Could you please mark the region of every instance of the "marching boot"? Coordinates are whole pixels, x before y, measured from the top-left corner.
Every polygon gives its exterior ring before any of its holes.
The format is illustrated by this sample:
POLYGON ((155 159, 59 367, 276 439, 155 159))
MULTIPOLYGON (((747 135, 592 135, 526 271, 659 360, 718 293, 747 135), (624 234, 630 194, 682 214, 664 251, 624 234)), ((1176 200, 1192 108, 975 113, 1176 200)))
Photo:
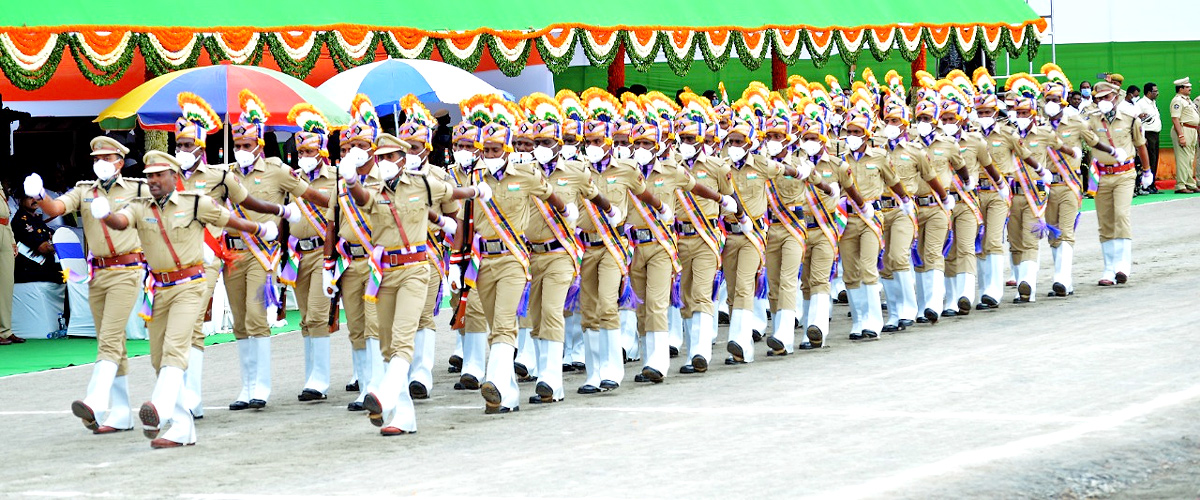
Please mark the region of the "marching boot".
POLYGON ((646 332, 645 339, 647 350, 645 360, 641 373, 645 379, 656 384, 662 382, 665 375, 669 369, 670 361, 670 353, 669 332, 646 332))
POLYGON ((263 337, 252 337, 257 352, 256 356, 257 366, 255 373, 256 377, 249 404, 250 408, 260 409, 266 406, 268 400, 271 392, 271 349, 270 343, 271 339, 268 335, 263 337))
POLYGON ((899 326, 903 329, 913 324, 918 312, 915 291, 915 272, 911 270, 906 271, 900 271, 895 273, 899 287, 899 292, 902 297, 901 303, 902 307, 899 326))
POLYGON ((109 410, 112 388, 118 369, 118 364, 105 360, 100 360, 95 362, 92 375, 87 394, 83 400, 77 400, 72 403, 71 408, 74 415, 79 418, 87 429, 95 431, 99 428, 99 423, 109 410))
POLYGON ((539 351, 538 367, 539 375, 535 390, 536 395, 530 397, 530 402, 536 404, 556 402, 565 399, 565 392, 563 386, 562 368, 564 344, 560 342, 542 339, 534 339, 539 351))
POLYGON ((851 310, 852 325, 851 323, 851 331, 848 338, 855 341, 863 339, 862 332, 865 317, 866 295, 867 289, 866 285, 861 284, 856 288, 846 288, 847 299, 851 310))
POLYGON ((730 314, 729 339, 726 350, 732 355, 725 364, 737 364, 753 362, 754 352, 752 334, 750 324, 753 315, 752 311, 743 309, 732 309, 730 314))
POLYGON ((464 335, 459 331, 455 333, 455 348, 453 353, 449 359, 449 364, 448 373, 460 373, 462 372, 464 335))
POLYGON ((486 363, 488 356, 488 333, 469 332, 464 334, 463 366, 459 382, 453 387, 457 390, 478 390, 486 370, 486 363))
POLYGON ((770 349, 767 356, 780 356, 793 353, 795 340, 795 311, 788 309, 780 309, 773 314, 774 330, 766 342, 770 349))
POLYGON ((534 373, 536 364, 536 354, 533 340, 531 336, 532 328, 520 328, 518 332, 516 352, 516 357, 514 361, 514 370, 519 380, 538 376, 534 373))
POLYGON ((1104 261, 1104 265, 1101 278, 1098 284, 1101 286, 1111 286, 1115 284, 1116 264, 1116 240, 1109 240, 1101 242, 1101 248, 1104 261))
POLYGON ((432 329, 418 329, 415 334, 414 341, 413 360, 408 371, 408 393, 412 399, 428 399, 430 390, 433 384, 432 374, 434 362, 436 358, 435 349, 436 334, 432 329))
POLYGON ((713 333, 715 322, 711 314, 703 312, 695 312, 692 317, 693 327, 693 333, 689 340, 688 351, 691 370, 686 372, 681 368, 681 373, 695 372, 702 373, 706 372, 712 356, 712 344, 714 337, 713 333))
POLYGON ((416 433, 417 429, 413 400, 410 396, 409 391, 405 386, 409 385, 408 373, 412 371, 410 364, 398 356, 390 360, 385 376, 385 380, 389 394, 394 394, 394 402, 392 407, 391 416, 379 432, 384 436, 392 436, 416 433))
POLYGON ((586 342, 585 358, 586 372, 587 376, 584 385, 579 388, 577 392, 581 394, 593 394, 601 392, 599 387, 601 382, 602 370, 608 359, 608 353, 602 349, 604 341, 602 330, 585 330, 584 335, 586 342))
POLYGON ((1019 298, 1024 302, 1032 302, 1036 301, 1036 294, 1037 276, 1039 269, 1039 262, 1036 260, 1022 262, 1018 265, 1020 278, 1018 282, 1018 290, 1019 298))
POLYGON ((886 296, 888 308, 888 318, 882 328, 881 332, 892 333, 900 331, 899 324, 903 298, 900 291, 899 282, 894 273, 892 279, 879 279, 880 287, 886 296))
POLYGON ((109 407, 106 417, 94 434, 100 434, 130 430, 133 426, 127 380, 126 376, 121 375, 115 377, 112 384, 109 407))
POLYGON ((581 362, 585 362, 586 340, 581 326, 582 318, 582 314, 577 312, 565 319, 565 333, 563 364, 568 364, 581 362))
POLYGON ((359 393, 355 400, 346 406, 349 411, 364 411, 362 403, 365 396, 364 390, 369 379, 369 362, 367 359, 367 349, 362 349, 352 349, 352 357, 353 369, 355 378, 358 382, 356 391, 359 393))
POLYGON ((863 341, 878 340, 879 333, 884 329, 884 322, 881 305, 880 294, 882 290, 882 285, 877 283, 872 285, 866 285, 866 291, 863 293, 865 298, 864 311, 865 318, 863 322, 862 333, 863 341))
MULTIPOLYGON (((625 358, 634 361, 638 361, 642 359, 642 353, 640 349, 640 343, 638 339, 638 333, 636 311, 628 310, 620 310, 619 314, 620 334, 619 341, 617 346, 626 352, 625 358)), ((622 358, 621 362, 622 364, 626 361, 622 358)))
POLYGON ((202 387, 202 380, 204 353, 205 352, 195 347, 190 347, 188 366, 185 372, 184 382, 186 407, 190 410, 192 416, 197 419, 203 418, 202 387))
POLYGON ((679 355, 680 349, 683 345, 683 336, 687 323, 682 318, 680 308, 670 307, 668 317, 670 357, 673 358, 679 355))
MULTIPOLYGON (((944 271, 939 269, 934 269, 926 272, 927 294, 925 317, 932 323, 938 322, 940 307, 944 302, 945 292, 946 292, 944 271), (933 312, 932 317, 929 312, 933 312)), ((957 315, 957 311, 952 311, 952 316, 957 315)))
POLYGON ((804 350, 818 349, 824 346, 825 333, 828 331, 829 319, 829 313, 831 306, 830 298, 828 294, 814 294, 810 297, 809 304, 808 321, 806 325, 806 340, 800 344, 799 349, 804 350))
MULTIPOLYGON (((312 336, 304 335, 302 336, 304 349, 305 363, 304 380, 308 380, 311 376, 313 368, 312 336)), ((191 366, 190 361, 189 363, 189 369, 191 366)))
POLYGON ((246 338, 236 340, 241 368, 242 388, 236 400, 229 405, 229 409, 233 411, 244 410, 249 408, 249 400, 253 398, 254 385, 256 378, 257 360, 257 347, 252 338, 246 338))
MULTIPOLYGON (((386 421, 391 420, 400 402, 402 396, 407 396, 407 383, 410 364, 397 355, 390 360, 384 374, 381 379, 375 381, 375 386, 367 395, 364 400, 364 407, 368 413, 369 420, 375 427, 382 427, 386 421)), ((411 409, 411 401, 409 397, 408 403, 411 409)))
POLYGON ((1124 238, 1115 240, 1114 249, 1115 249, 1114 258, 1115 279, 1117 284, 1122 284, 1126 283, 1131 272, 1132 258, 1132 239, 1124 238))
MULTIPOLYGON (((619 330, 601 329, 601 348, 603 353, 607 355, 601 369, 601 376, 600 389, 607 391, 618 388, 624 377, 624 360, 621 345, 623 333, 619 330)), ((634 323, 633 332, 636 345, 636 323, 634 323)), ((644 357, 646 353, 642 352, 639 356, 644 357)))
POLYGON ((175 407, 169 420, 171 424, 161 436, 151 441, 151 448, 171 448, 196 444, 196 432, 194 420, 189 408, 185 407, 183 393, 188 390, 181 385, 178 389, 179 394, 175 401, 175 407))
POLYGON ((331 341, 330 337, 316 337, 310 336, 308 338, 312 364, 310 372, 300 396, 301 401, 325 400, 330 384, 330 349, 331 341))
POLYGON ((480 390, 485 402, 485 414, 496 414, 519 410, 519 388, 517 383, 512 361, 516 350, 515 346, 504 343, 494 343, 490 347, 486 372, 486 381, 481 385, 480 390))
POLYGON ((150 401, 144 402, 139 410, 139 418, 143 425, 143 434, 150 439, 157 438, 165 423, 171 421, 177 406, 183 383, 184 371, 178 367, 170 366, 164 366, 159 371, 150 401))
POLYGON ((955 278, 959 290, 957 302, 959 315, 968 315, 973 306, 976 290, 976 278, 974 274, 968 273, 959 273, 955 278))
MULTIPOLYGON (((931 294, 932 288, 929 283, 930 274, 928 271, 917 273, 914 271, 915 282, 914 283, 914 297, 917 299, 916 306, 918 313, 922 312, 929 307, 929 299, 931 294)), ((917 322, 922 323, 927 323, 928 321, 923 315, 918 314, 917 322)))
POLYGON ((1073 263, 1073 248, 1072 244, 1066 242, 1062 242, 1055 252, 1055 270, 1053 280, 1053 293, 1055 296, 1064 297, 1073 293, 1072 267, 1073 263))

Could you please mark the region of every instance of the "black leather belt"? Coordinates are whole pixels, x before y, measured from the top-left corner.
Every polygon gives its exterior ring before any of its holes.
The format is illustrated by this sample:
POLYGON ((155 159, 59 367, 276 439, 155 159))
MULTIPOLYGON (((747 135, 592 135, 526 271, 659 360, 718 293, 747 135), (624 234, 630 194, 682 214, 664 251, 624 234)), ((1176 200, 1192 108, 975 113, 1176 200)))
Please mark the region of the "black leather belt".
POLYGON ((362 245, 358 244, 349 243, 347 242, 345 247, 348 253, 352 259, 366 258, 367 254, 366 250, 362 245))
MULTIPOLYGON (((786 207, 785 206, 785 210, 792 213, 799 219, 804 217, 804 213, 803 206, 796 205, 798 206, 786 207)), ((783 223, 776 215, 774 210, 768 210, 768 218, 770 222, 775 223, 783 223)))
POLYGON ((530 243, 529 246, 531 252, 537 254, 553 252, 555 251, 564 249, 562 243, 556 239, 547 242, 539 243, 530 243))
MULTIPOLYGON (((699 233, 699 229, 689 220, 676 221, 676 229, 679 236, 694 236, 699 233)), ((715 226, 718 221, 715 219, 708 219, 709 223, 715 226)))
POLYGON ((938 201, 936 197, 932 195, 928 196, 919 196, 914 198, 916 205, 926 207, 939 205, 938 201))
POLYGON ((629 233, 630 239, 633 244, 642 244, 656 240, 656 239, 652 231, 648 228, 630 228, 629 233))
POLYGON ((891 209, 899 207, 899 202, 894 198, 887 197, 879 199, 878 204, 879 202, 878 209, 891 209))
POLYGON ((243 251, 248 250, 245 241, 241 238, 236 236, 226 235, 225 238, 226 247, 231 250, 238 251, 243 251))
POLYGON ((486 239, 481 239, 479 248, 481 253, 485 255, 499 255, 507 252, 507 247, 501 239, 496 239, 492 240, 486 239))
POLYGON ((301 252, 308 252, 324 248, 324 239, 318 236, 315 236, 310 238, 298 239, 296 245, 297 250, 301 252))
MULTIPOLYGON (((883 208, 880 200, 875 200, 867 202, 868 205, 872 206, 875 211, 879 211, 883 208)), ((857 209, 853 203, 847 203, 846 209, 848 214, 857 214, 857 209)))
MULTIPOLYGON (((1019 183, 1014 183, 1011 189, 1012 194, 1023 194, 1024 190, 1019 183)), ((1040 181, 1035 181, 1035 189, 1038 191, 1044 191, 1045 187, 1043 182, 1039 180, 1040 181)))
POLYGON ((743 226, 739 223, 732 223, 725 221, 721 221, 726 231, 731 234, 744 234, 743 226))

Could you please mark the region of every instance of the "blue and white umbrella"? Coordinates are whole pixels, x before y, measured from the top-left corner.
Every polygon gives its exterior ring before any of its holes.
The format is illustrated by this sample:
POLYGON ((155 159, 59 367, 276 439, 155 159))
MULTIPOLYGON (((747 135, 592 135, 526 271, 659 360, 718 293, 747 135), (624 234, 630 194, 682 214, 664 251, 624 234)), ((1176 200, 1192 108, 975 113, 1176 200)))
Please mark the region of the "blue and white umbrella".
POLYGON ((493 86, 469 72, 440 61, 387 59, 357 67, 334 76, 316 89, 344 109, 348 109, 355 95, 361 93, 367 95, 380 115, 394 114, 402 98, 409 93, 413 94, 431 110, 446 109, 457 114, 458 103, 476 94, 495 94, 514 101, 512 95, 493 86))

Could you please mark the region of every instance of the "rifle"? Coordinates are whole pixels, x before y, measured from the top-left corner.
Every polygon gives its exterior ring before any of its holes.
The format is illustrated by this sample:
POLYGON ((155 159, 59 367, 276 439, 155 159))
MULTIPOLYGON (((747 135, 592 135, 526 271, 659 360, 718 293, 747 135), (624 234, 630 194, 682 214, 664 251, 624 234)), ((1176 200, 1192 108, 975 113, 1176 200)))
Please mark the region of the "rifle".
MULTIPOLYGON (((290 222, 285 218, 280 218, 279 231, 276 241, 280 248, 281 254, 280 262, 287 262, 288 254, 288 247, 286 243, 290 236, 290 222)), ((280 282, 281 286, 279 297, 280 304, 277 310, 275 321, 286 321, 286 286, 280 282)), ((289 203, 290 196, 285 195, 283 202, 285 205, 289 203)), ((272 279, 268 286, 274 286, 276 280, 272 279)))
MULTIPOLYGON (((339 300, 341 296, 340 285, 338 291, 333 298, 330 299, 330 313, 327 321, 329 333, 334 333, 338 331, 339 327, 339 300)), ((327 225, 326 230, 326 234, 327 248, 329 248, 328 242, 335 242, 332 245, 336 247, 336 239, 340 228, 340 205, 335 198, 334 207, 334 214, 332 227, 327 225)), ((336 251, 330 255, 336 258, 336 251)), ((341 195, 335 191, 336 197, 341 195)))
POLYGON ((465 316, 470 288, 466 283, 465 276, 470 265, 470 256, 471 244, 474 233, 474 226, 473 207, 475 199, 467 199, 464 205, 463 228, 456 237, 461 238, 458 245, 460 260, 459 265, 463 283, 461 288, 455 292, 458 296, 455 306, 451 324, 452 329, 465 329, 465 316))

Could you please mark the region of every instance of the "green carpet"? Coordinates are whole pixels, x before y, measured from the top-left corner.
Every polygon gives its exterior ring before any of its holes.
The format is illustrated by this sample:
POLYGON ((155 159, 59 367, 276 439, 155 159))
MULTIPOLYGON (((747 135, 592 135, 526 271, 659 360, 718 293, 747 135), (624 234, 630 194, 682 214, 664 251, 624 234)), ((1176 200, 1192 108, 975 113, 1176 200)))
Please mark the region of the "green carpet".
MULTIPOLYGON (((1134 206, 1152 203, 1176 200, 1177 199, 1200 197, 1200 194, 1176 194, 1171 190, 1160 190, 1159 194, 1137 196, 1133 198, 1132 203, 1134 206)), ((1086 212, 1095 210, 1095 204, 1094 200, 1085 198, 1082 203, 1080 210, 1086 212)))

